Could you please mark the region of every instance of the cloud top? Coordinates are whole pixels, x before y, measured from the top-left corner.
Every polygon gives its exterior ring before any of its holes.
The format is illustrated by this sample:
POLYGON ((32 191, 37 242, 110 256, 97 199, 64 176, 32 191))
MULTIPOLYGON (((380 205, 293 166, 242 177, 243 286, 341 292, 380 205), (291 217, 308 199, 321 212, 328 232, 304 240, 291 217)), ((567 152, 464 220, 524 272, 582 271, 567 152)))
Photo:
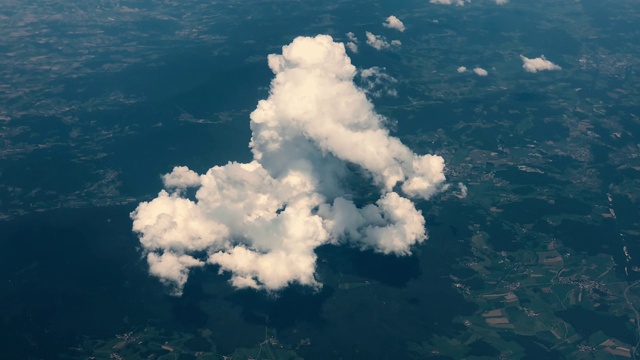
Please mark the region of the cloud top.
POLYGON ((383 24, 383 26, 388 28, 395 29, 401 32, 405 32, 405 27, 402 21, 397 18, 396 16, 392 15, 387 18, 383 24))
POLYGON ((204 174, 198 174, 185 167, 177 167, 163 178, 165 188, 151 201, 141 203, 132 214, 133 230, 138 234, 152 274, 171 286, 175 295, 180 295, 191 269, 211 264, 218 266, 220 272, 230 273, 232 285, 238 288, 277 290, 294 283, 316 287, 321 286, 315 276, 316 248, 324 244, 345 244, 386 254, 409 255, 413 245, 426 239, 425 220, 410 198, 427 199, 440 189, 444 181, 444 159, 434 155, 416 155, 383 127, 386 120, 375 112, 364 91, 352 82, 357 72, 346 53, 344 45, 325 35, 313 37, 298 37, 279 54, 268 55, 268 64, 274 74, 268 98, 260 101, 250 116, 252 135, 250 146, 254 159, 247 164, 231 162, 223 166, 214 166, 204 174), (364 198, 349 186, 365 182, 378 186, 379 193, 364 198), (195 197, 186 197, 186 188, 196 188, 195 197))
POLYGON ((484 77, 488 75, 488 71, 484 69, 479 67, 475 67, 473 70, 473 72, 479 76, 480 76, 484 77))
POLYGON ((550 70, 561 70, 561 67, 555 64, 548 60, 542 54, 540 57, 531 59, 521 55, 520 56, 523 62, 523 66, 524 70, 531 73, 535 73, 539 71, 550 70))
POLYGON ((357 38, 353 32, 350 32, 346 33, 346 35, 348 40, 349 40, 346 44, 346 48, 348 48, 351 52, 356 53, 358 53, 358 47, 357 42, 358 44, 358 40, 357 38))
POLYGON ((365 34, 367 39, 366 43, 377 50, 389 49, 389 48, 397 46, 401 46, 401 42, 398 40, 393 40, 390 42, 387 41, 385 37, 380 35, 376 35, 368 31, 365 34))

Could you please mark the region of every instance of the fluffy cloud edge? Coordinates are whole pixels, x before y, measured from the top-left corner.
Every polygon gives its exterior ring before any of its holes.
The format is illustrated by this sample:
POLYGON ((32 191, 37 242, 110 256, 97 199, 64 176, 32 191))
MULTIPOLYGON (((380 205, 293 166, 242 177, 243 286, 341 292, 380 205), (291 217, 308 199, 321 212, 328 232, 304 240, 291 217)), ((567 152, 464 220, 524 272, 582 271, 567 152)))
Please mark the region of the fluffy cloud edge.
POLYGON ((395 29, 403 33, 406 29, 404 23, 394 15, 392 15, 387 18, 383 24, 384 27, 392 29, 395 29))
MULTIPOLYGON (((277 291, 293 283, 314 287, 322 286, 315 275, 317 257, 314 250, 323 244, 346 245, 399 256, 410 255, 412 247, 427 239, 424 218, 411 199, 429 199, 444 187, 444 160, 440 156, 415 154, 384 128, 385 119, 376 113, 364 90, 355 85, 354 78, 358 73, 346 53, 345 46, 325 34, 314 37, 300 37, 282 48, 282 53, 268 55, 268 64, 274 74, 268 98, 260 101, 250 116, 252 135, 250 146, 255 160, 246 164, 231 162, 222 166, 214 166, 202 175, 182 166, 163 176, 164 188, 153 200, 141 203, 131 214, 133 229, 138 235, 152 275, 171 287, 174 295, 180 295, 191 270, 210 264, 219 266, 220 272, 229 273, 233 287, 277 291), (376 201, 358 206, 349 197, 353 190, 345 185, 355 180, 373 182, 380 194, 376 201), (187 197, 187 188, 195 188, 195 196, 187 197)), ((379 67, 364 70, 365 78, 384 77, 379 67)))
POLYGON ((389 42, 384 36, 380 35, 376 35, 366 30, 365 34, 367 39, 366 43, 378 51, 386 49, 389 49, 393 47, 398 47, 402 45, 400 40, 393 40, 389 42))
POLYGON ((539 71, 556 71, 561 70, 561 67, 557 65, 546 59, 547 58, 543 55, 537 58, 528 58, 520 54, 520 58, 523 62, 523 68, 526 72, 535 73, 539 71))

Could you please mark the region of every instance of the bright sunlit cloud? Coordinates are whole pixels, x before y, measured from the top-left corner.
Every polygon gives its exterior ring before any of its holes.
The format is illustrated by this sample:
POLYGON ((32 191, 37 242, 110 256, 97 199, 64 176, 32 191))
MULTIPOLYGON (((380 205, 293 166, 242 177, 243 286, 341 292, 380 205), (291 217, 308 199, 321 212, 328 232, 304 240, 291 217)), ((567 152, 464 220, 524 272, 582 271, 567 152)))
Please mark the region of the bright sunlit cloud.
MULTIPOLYGON (((315 287, 321 286, 315 275, 317 257, 314 250, 323 244, 344 245, 400 256, 411 254, 412 246, 426 240, 425 220, 411 199, 428 199, 444 187, 444 159, 438 155, 416 155, 383 127, 387 119, 376 113, 364 90, 353 84, 357 72, 346 53, 345 46, 325 34, 314 37, 299 37, 282 49, 282 53, 268 55, 268 65, 274 74, 268 98, 260 101, 250 116, 252 161, 248 163, 230 162, 226 165, 213 167, 203 174, 198 174, 186 167, 176 167, 163 178, 165 188, 151 201, 143 202, 131 213, 134 231, 138 234, 152 275, 171 286, 175 295, 180 295, 192 269, 210 264, 218 266, 221 273, 230 273, 232 286, 274 291, 295 283, 315 287), (376 186, 378 194, 361 194, 351 185, 365 182, 376 186)), ((368 76, 380 73, 380 69, 373 69, 368 76)))

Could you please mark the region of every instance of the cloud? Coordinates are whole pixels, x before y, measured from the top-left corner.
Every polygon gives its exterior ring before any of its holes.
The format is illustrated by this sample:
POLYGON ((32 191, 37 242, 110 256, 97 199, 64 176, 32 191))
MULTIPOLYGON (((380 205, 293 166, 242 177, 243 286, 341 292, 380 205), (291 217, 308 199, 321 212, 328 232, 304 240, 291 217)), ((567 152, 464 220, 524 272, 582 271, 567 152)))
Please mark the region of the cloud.
POLYGON ((172 286, 176 295, 180 294, 191 270, 208 264, 217 265, 221 273, 230 273, 232 286, 274 291, 295 283, 315 287, 322 286, 315 277, 316 259, 315 249, 323 244, 345 245, 398 256, 411 254, 412 246, 426 239, 425 220, 410 198, 427 199, 444 187, 444 161, 440 156, 415 154, 384 128, 386 119, 375 112, 364 91, 353 83, 357 72, 346 53, 344 45, 324 34, 313 37, 298 37, 279 54, 268 55, 268 64, 274 74, 268 98, 260 101, 250 116, 252 161, 248 163, 230 162, 226 165, 213 167, 203 174, 197 174, 185 167, 177 167, 163 178, 165 188, 151 201, 141 203, 131 214, 135 231, 146 254, 151 275, 172 286), (364 183, 376 186, 378 191, 373 194, 358 194, 364 183), (185 188, 195 188, 195 193, 187 192, 185 188))
POLYGON ((504 5, 504 4, 508 3, 509 0, 495 0, 496 4, 500 5, 504 5))
POLYGON ((392 15, 387 18, 383 24, 383 26, 388 28, 400 30, 398 31, 403 32, 405 31, 405 27, 401 20, 400 20, 396 17, 392 15))
POLYGON ((550 70, 561 70, 561 67, 555 64, 548 60, 542 54, 540 57, 532 59, 526 57, 522 55, 519 55, 523 62, 523 66, 524 70, 531 73, 535 73, 539 71, 550 70))
POLYGON ((464 184, 461 182, 459 182, 458 185, 459 189, 459 193, 455 195, 458 196, 460 198, 466 198, 466 197, 468 193, 468 187, 464 184))
POLYGON ((487 69, 486 71, 485 69, 478 67, 477 67, 473 69, 473 72, 479 76, 483 76, 483 77, 488 75, 487 69))
POLYGON ((348 40, 349 40, 346 44, 346 46, 350 51, 354 53, 358 53, 358 47, 357 42, 358 44, 358 40, 357 38, 353 32, 349 32, 347 33, 346 34, 348 40))
POLYGON ((459 73, 463 73, 467 71, 467 68, 465 66, 461 66, 457 68, 457 72, 459 73))
POLYGON ((189 269, 193 267, 203 267, 205 263, 187 255, 177 255, 169 250, 160 255, 154 252, 147 253, 147 259, 149 266, 149 272, 153 275, 160 278, 162 282, 171 287, 172 287, 172 293, 178 296, 182 295, 182 290, 188 278, 189 269))
POLYGON ((399 81, 397 79, 385 73, 385 68, 376 67, 360 70, 360 77, 362 81, 365 92, 374 97, 379 97, 383 95, 397 96, 397 91, 391 86, 399 81))
POLYGON ((191 170, 184 166, 175 167, 172 173, 166 174, 162 177, 165 186, 175 188, 182 188, 193 187, 199 185, 200 181, 199 175, 195 172, 191 170))
POLYGON ((430 3, 434 4, 449 5, 464 6, 465 3, 470 2, 470 0, 430 0, 430 3))
POLYGON ((401 42, 398 40, 392 40, 389 44, 384 36, 375 35, 368 31, 364 34, 366 34, 367 39, 366 43, 371 46, 377 50, 387 49, 393 46, 401 46, 401 42))

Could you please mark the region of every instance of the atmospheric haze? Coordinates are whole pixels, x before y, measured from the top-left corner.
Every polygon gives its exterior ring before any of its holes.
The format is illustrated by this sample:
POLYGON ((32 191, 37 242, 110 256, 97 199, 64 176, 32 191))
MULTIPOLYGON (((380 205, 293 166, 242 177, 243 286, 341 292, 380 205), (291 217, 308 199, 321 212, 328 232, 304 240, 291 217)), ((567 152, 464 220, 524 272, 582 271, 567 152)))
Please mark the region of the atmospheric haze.
POLYGON ((274 74, 268 98, 260 101, 250 116, 252 161, 248 163, 231 162, 223 166, 214 166, 204 174, 198 174, 186 167, 175 167, 172 172, 163 176, 164 189, 151 201, 141 203, 131 214, 134 232, 138 233, 152 275, 171 287, 173 295, 180 295, 192 268, 213 264, 218 265, 220 273, 229 272, 233 287, 274 291, 295 283, 315 287, 321 286, 316 277, 316 248, 324 244, 345 245, 399 256, 411 254, 411 246, 427 239, 424 217, 409 198, 428 199, 444 187, 444 160, 441 156, 415 154, 384 128, 385 118, 376 113, 364 90, 352 82, 357 72, 346 53, 344 45, 323 34, 313 37, 298 37, 279 54, 268 55, 268 65, 274 74), (378 190, 369 203, 357 204, 356 198, 362 198, 353 184, 374 184, 378 190), (195 196, 188 196, 187 188, 195 188, 195 196))

